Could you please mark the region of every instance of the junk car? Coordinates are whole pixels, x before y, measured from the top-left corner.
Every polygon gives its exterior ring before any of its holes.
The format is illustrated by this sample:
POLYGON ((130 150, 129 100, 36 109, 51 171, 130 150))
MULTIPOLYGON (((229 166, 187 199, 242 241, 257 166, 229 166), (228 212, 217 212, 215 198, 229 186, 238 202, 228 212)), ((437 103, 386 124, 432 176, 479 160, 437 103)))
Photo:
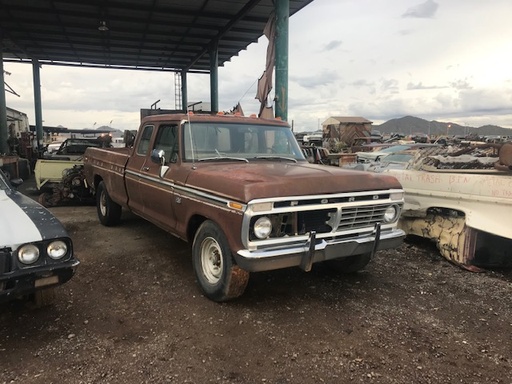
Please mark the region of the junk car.
POLYGON ((52 213, 35 201, 16 190, 13 186, 19 186, 22 182, 21 178, 8 181, 3 172, 0 170, 0 304, 17 299, 23 299, 33 301, 38 307, 50 304, 54 297, 54 288, 69 281, 74 275, 79 263, 74 254, 72 240, 61 223, 52 213))

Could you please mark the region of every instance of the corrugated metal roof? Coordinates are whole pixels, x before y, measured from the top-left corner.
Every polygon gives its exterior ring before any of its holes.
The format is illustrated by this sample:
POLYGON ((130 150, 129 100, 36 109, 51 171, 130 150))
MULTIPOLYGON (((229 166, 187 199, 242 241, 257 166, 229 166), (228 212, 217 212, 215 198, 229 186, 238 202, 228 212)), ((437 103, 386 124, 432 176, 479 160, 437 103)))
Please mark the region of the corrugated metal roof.
MULTIPOLYGON (((259 38, 274 6, 271 0, 68 0, 0 0, 0 32, 3 48, 4 61, 31 61, 34 57, 42 64, 55 64, 173 71, 210 72, 209 48, 218 42, 218 66, 222 65, 259 38)), ((294 14, 314 0, 290 0, 290 15, 294 14)))

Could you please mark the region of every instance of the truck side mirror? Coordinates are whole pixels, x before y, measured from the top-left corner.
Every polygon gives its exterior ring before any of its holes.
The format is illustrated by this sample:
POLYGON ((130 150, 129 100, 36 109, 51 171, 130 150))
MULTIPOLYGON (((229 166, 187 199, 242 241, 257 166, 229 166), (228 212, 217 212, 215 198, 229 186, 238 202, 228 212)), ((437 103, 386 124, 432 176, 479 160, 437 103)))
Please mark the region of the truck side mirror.
POLYGON ((161 150, 155 149, 153 149, 151 153, 151 160, 155 163, 162 165, 166 164, 165 163, 165 154, 164 150, 160 149, 161 150))
POLYGON ((156 149, 153 149, 151 153, 151 160, 155 163, 160 164, 159 177, 163 178, 169 168, 169 166, 165 165, 165 151, 161 149, 160 150, 156 149))

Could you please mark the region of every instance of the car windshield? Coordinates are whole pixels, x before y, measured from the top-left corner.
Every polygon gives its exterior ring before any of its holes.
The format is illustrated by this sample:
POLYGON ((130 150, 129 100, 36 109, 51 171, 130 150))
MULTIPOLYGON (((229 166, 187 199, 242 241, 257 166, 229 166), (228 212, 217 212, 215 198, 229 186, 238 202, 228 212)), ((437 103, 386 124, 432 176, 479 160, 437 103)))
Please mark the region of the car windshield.
POLYGON ((290 128, 285 127, 234 123, 190 123, 186 122, 184 130, 184 161, 203 161, 220 159, 227 160, 233 160, 288 161, 306 160, 290 128))
POLYGON ((383 159, 383 162, 388 163, 405 163, 409 161, 413 158, 413 155, 409 154, 401 153, 394 153, 396 154, 391 154, 387 156, 383 159))
POLYGON ((392 146, 381 150, 378 152, 391 153, 397 152, 409 149, 410 147, 406 145, 395 145, 397 146, 392 146))
POLYGON ((62 143, 57 152, 59 154, 84 154, 86 149, 89 147, 102 147, 102 143, 100 140, 92 139, 68 139, 63 143, 62 143))

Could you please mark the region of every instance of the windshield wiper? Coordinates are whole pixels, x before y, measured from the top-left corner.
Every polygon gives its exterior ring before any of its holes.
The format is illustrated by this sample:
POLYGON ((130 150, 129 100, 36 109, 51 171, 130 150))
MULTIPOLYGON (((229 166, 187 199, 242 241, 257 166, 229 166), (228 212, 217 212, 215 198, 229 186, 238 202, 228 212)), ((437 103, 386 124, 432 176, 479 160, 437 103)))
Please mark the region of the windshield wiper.
POLYGON ((235 157, 222 156, 219 156, 215 157, 203 158, 197 159, 198 162, 207 161, 232 161, 236 160, 246 162, 248 163, 250 161, 245 158, 235 157))
POLYGON ((274 155, 270 156, 259 156, 253 157, 257 159, 274 160, 286 160, 291 161, 297 163, 297 160, 294 158, 282 156, 277 156, 274 155))
POLYGON ((204 158, 198 159, 198 161, 207 161, 226 160, 234 160, 243 161, 248 163, 249 162, 246 158, 234 157, 227 156, 223 154, 221 154, 216 148, 215 151, 217 155, 216 157, 204 158))

